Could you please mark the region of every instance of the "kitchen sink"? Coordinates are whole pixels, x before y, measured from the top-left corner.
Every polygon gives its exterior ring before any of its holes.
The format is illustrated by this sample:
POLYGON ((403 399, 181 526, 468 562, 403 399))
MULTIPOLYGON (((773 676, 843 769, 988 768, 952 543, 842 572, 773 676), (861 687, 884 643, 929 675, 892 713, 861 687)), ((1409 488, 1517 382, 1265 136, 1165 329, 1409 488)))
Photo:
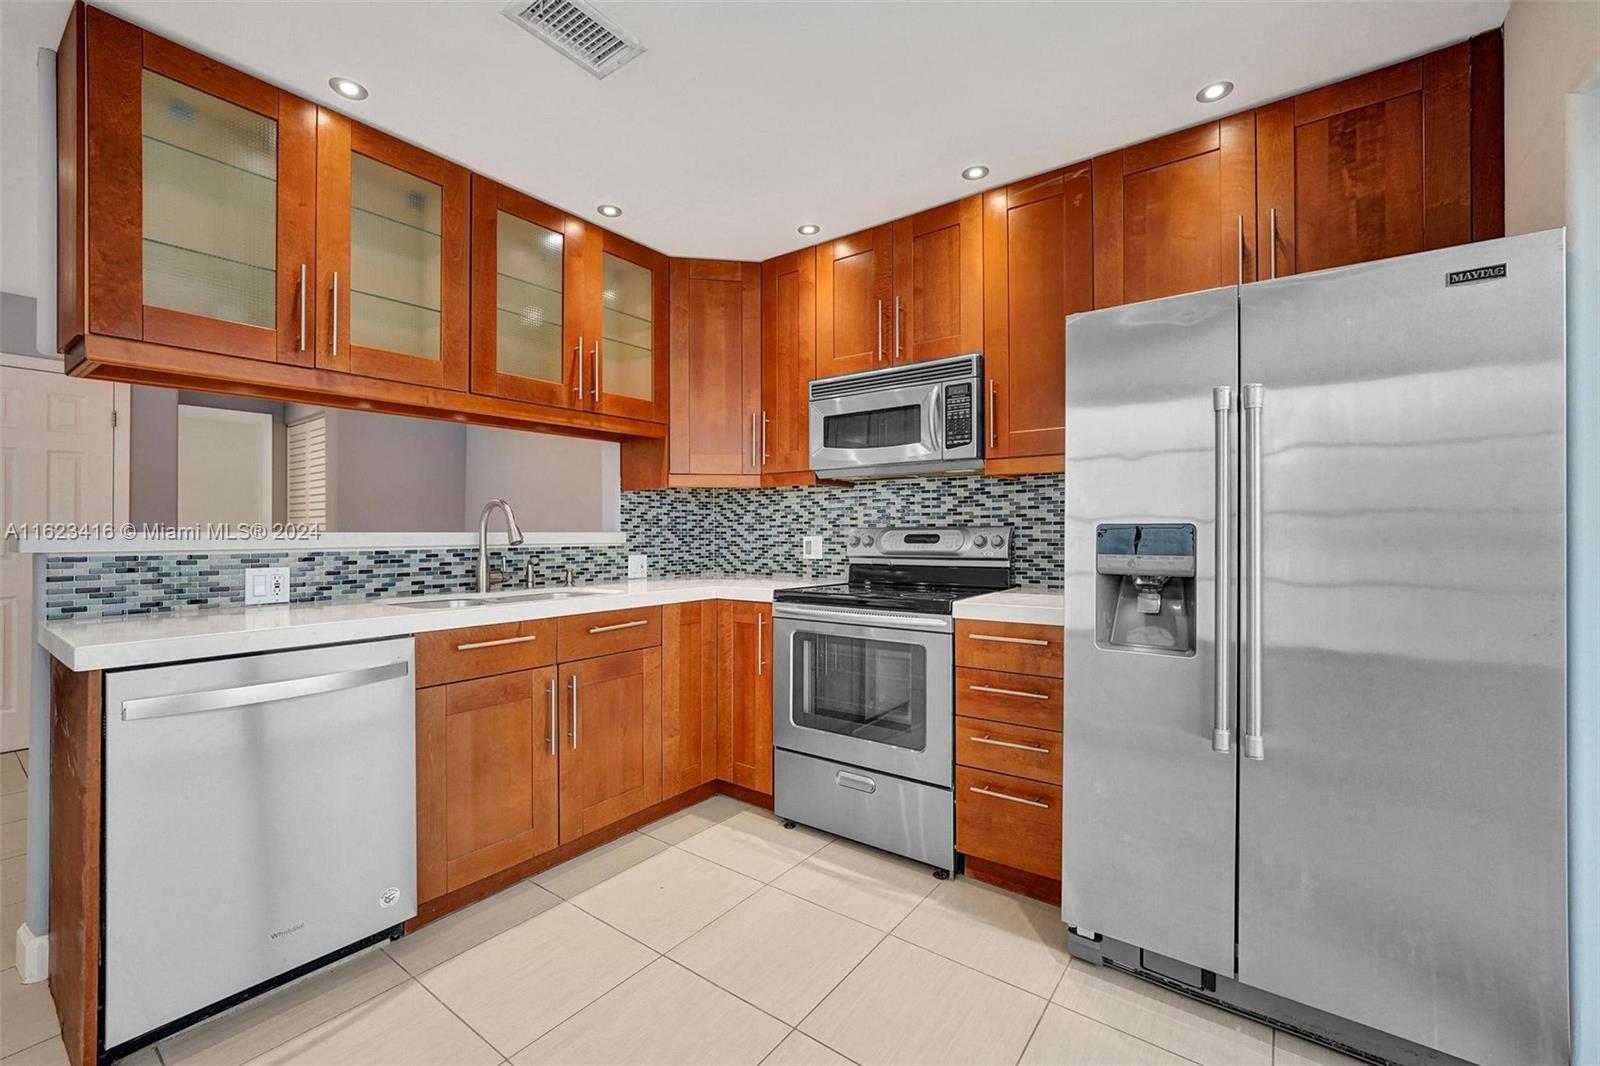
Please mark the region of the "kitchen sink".
POLYGON ((500 596, 485 602, 498 603, 511 603, 556 600, 579 597, 615 595, 617 590, 609 590, 574 588, 561 588, 548 590, 527 592, 515 595, 500 596))
POLYGON ((410 609, 451 609, 512 603, 553 601, 574 598, 615 595, 620 590, 563 587, 543 590, 526 591, 514 594, 503 593, 458 597, 417 599, 398 602, 398 606, 410 609))
POLYGON ((483 605, 495 602, 486 598, 454 598, 415 600, 400 602, 396 605, 410 609, 449 609, 483 605))

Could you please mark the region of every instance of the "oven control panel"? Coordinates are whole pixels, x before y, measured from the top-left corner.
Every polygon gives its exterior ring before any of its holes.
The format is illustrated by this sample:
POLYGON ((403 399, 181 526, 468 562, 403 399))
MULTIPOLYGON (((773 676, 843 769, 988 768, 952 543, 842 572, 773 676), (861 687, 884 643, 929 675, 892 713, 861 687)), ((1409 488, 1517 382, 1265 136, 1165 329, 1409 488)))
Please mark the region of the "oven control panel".
POLYGON ((1008 563, 1012 558, 1014 534, 1011 526, 956 526, 952 527, 868 527, 851 530, 845 537, 848 557, 853 562, 882 562, 930 560, 951 560, 1008 563))
POLYGON ((969 447, 974 442, 974 420, 973 383, 969 381, 946 385, 944 392, 944 447, 946 451, 969 447))

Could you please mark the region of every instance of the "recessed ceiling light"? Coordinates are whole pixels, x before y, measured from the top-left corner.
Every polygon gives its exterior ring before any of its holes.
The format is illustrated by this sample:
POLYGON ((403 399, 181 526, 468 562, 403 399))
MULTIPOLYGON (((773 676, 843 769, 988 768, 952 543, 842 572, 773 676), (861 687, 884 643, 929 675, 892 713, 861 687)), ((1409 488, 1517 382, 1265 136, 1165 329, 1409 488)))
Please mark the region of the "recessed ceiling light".
POLYGON ((369 94, 366 87, 350 78, 336 76, 329 79, 329 86, 343 97, 354 100, 362 100, 367 98, 369 94))
POLYGON ((973 181, 980 180, 985 177, 990 173, 990 168, 982 165, 977 165, 968 167, 962 171, 962 177, 967 180, 973 181))
POLYGON ((599 214, 605 217, 612 218, 619 217, 623 212, 619 206, 611 204, 600 204, 596 209, 599 214))
POLYGON ((1234 87, 1233 82, 1224 80, 1205 85, 1196 95, 1197 102, 1209 103, 1218 101, 1230 94, 1234 87))
POLYGON ((820 232, 820 226, 813 224, 804 224, 798 227, 798 232, 802 235, 810 236, 820 232))

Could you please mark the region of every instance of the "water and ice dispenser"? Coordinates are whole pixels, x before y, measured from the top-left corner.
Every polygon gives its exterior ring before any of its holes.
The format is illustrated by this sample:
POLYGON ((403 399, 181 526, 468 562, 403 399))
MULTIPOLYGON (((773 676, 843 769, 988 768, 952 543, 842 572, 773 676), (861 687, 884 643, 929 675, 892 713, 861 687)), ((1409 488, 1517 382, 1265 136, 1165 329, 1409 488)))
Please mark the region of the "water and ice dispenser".
POLYGON ((1179 655, 1193 655, 1195 648, 1195 527, 1191 524, 1106 524, 1096 528, 1096 596, 1097 642, 1101 647, 1179 655))

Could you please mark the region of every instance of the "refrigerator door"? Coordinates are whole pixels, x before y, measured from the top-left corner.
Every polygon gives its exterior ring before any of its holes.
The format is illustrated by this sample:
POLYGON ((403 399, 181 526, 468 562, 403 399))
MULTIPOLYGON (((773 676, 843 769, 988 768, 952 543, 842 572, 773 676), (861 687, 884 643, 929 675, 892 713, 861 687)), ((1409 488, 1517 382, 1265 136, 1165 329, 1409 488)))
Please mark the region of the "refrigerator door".
POLYGON ((1233 972, 1236 756, 1213 751, 1216 689, 1215 599, 1217 440, 1219 421, 1225 451, 1232 431, 1226 409, 1217 417, 1212 389, 1234 386, 1237 373, 1237 293, 1229 288, 1072 316, 1067 329, 1066 618, 1062 908, 1064 921, 1220 973, 1233 972), (1110 627, 1104 594, 1122 579, 1096 573, 1096 533, 1102 525, 1139 523, 1194 526, 1193 651, 1186 654, 1112 647, 1098 635, 1110 627))
POLYGON ((1566 1063, 1569 1057, 1567 984, 1564 525, 1564 264, 1560 231, 1470 245, 1246 287, 1241 292, 1241 381, 1260 384, 1263 547, 1261 758, 1240 761, 1239 981, 1475 1062, 1566 1063))

